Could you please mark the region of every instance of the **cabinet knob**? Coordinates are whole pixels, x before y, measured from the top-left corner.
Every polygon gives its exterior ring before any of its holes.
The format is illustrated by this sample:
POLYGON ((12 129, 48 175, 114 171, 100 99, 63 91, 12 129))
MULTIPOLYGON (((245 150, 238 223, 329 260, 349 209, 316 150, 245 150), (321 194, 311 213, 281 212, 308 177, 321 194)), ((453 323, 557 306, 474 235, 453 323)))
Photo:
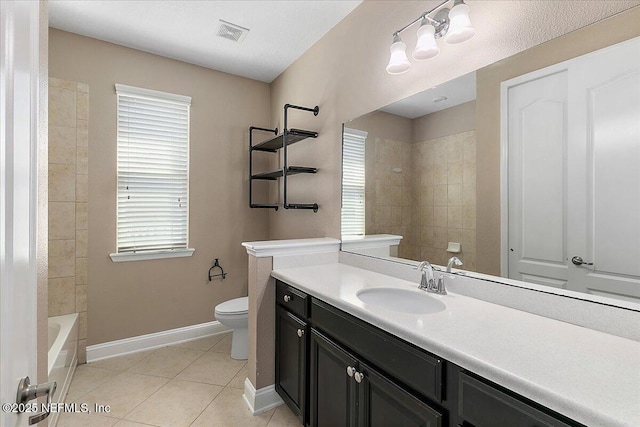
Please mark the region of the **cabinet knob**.
POLYGON ((361 372, 355 372, 354 375, 355 380, 357 383, 361 383, 363 380, 365 376, 365 374, 361 372))
POLYGON ((304 330, 300 329, 297 329, 297 333, 298 337, 302 337, 304 334, 304 330))
POLYGON ((349 377, 353 377, 355 372, 356 372, 354 368, 350 366, 349 366, 346 368, 347 374, 349 377))
POLYGON ((289 302, 291 299, 290 295, 284 295, 284 297, 283 298, 285 303, 289 302))

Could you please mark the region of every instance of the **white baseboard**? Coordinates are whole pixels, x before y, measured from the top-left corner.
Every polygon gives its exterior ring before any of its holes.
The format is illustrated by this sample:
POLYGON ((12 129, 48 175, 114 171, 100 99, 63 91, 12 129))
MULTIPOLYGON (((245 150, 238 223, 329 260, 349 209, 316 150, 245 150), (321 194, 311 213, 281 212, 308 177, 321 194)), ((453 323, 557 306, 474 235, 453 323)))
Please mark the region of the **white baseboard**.
POLYGON ((284 403, 275 390, 275 385, 272 385, 256 390, 250 380, 246 377, 244 385, 244 391, 243 398, 253 416, 267 411, 284 403))
POLYGON ((87 347, 87 362, 91 362, 137 352, 161 347, 187 341, 228 332, 232 330, 216 321, 205 323, 170 330, 99 344, 87 347))

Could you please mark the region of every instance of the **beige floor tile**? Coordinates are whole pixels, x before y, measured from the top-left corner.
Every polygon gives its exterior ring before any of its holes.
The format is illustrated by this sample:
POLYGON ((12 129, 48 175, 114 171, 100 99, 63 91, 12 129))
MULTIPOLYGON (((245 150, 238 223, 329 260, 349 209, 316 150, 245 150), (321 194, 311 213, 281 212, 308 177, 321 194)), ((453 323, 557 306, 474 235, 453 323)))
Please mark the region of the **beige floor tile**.
POLYGON ((116 427, 149 427, 150 425, 151 424, 146 424, 124 420, 120 420, 113 426, 116 427))
POLYGON ((73 402, 80 398, 87 393, 93 390, 118 374, 118 373, 114 371, 91 367, 91 366, 85 364, 77 367, 70 385, 65 402, 73 402))
POLYGON ((63 413, 58 420, 57 427, 111 427, 119 420, 91 413, 63 413))
POLYGON ((273 409, 256 416, 252 415, 242 399, 242 390, 228 387, 223 390, 194 422, 190 427, 236 427, 240 426, 247 427, 252 426, 257 427, 266 426, 275 410, 273 409))
POLYGON ((128 372, 132 372, 169 378, 173 378, 193 362, 205 352, 195 350, 172 347, 164 347, 157 350, 148 357, 145 358, 128 369, 128 372))
POLYGON ((82 397, 82 402, 88 403, 92 408, 94 404, 110 405, 110 411, 108 415, 115 418, 122 418, 141 403, 163 386, 168 380, 163 378, 127 372, 121 372, 116 376, 82 397))
POLYGON ((246 362, 232 359, 229 354, 224 354, 210 351, 205 353, 197 360, 179 374, 176 378, 181 380, 192 381, 225 386, 236 376, 246 362))
POLYGON ((299 419, 289 408, 286 404, 278 406, 268 424, 268 427, 299 427, 302 425, 299 419))
POLYGON ((146 350, 148 351, 143 351, 124 355, 89 363, 88 366, 93 367, 112 370, 123 371, 129 368, 143 359, 151 355, 151 354, 157 350, 146 350))
POLYGON ((224 338, 225 338, 225 334, 220 334, 206 337, 194 340, 184 342, 177 344, 172 345, 172 347, 183 348, 197 350, 202 351, 206 351, 210 350, 210 349, 224 338))
POLYGON ((124 419, 165 427, 188 427, 224 388, 219 386, 185 381, 171 380, 139 406, 127 415, 124 419))
POLYGON ((245 378, 246 379, 248 375, 248 367, 246 363, 245 364, 230 382, 229 381, 228 387, 238 388, 240 389, 244 389, 245 378))
POLYGON ((231 349, 232 333, 228 333, 226 334, 225 334, 223 339, 222 339, 215 345, 213 347, 210 351, 220 353, 224 353, 229 354, 231 353, 231 349))

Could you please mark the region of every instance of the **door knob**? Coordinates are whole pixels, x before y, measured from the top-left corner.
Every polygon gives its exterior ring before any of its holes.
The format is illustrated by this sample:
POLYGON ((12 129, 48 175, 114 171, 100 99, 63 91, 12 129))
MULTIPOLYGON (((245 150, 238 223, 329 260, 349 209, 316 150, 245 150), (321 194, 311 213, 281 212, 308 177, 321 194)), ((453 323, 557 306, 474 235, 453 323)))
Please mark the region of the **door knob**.
POLYGON ((38 413, 29 417, 29 425, 33 425, 38 423, 47 418, 50 414, 51 402, 52 396, 57 387, 57 383, 55 381, 46 383, 31 385, 29 377, 28 376, 21 379, 18 388, 16 400, 16 403, 23 404, 29 401, 46 395, 47 397, 46 411, 38 413))
POLYGON ((584 265, 593 265, 593 263, 584 262, 582 258, 578 256, 574 256, 571 260, 573 264, 577 266, 584 265))

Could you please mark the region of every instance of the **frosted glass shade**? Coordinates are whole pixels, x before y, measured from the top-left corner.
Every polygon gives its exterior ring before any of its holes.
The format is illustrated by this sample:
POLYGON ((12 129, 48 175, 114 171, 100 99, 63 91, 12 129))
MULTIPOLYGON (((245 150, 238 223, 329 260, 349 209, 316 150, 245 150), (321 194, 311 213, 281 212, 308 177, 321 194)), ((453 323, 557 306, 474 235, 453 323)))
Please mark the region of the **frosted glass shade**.
POLYGON ((406 72, 411 68, 411 64, 407 56, 406 51, 406 44, 398 39, 390 46, 390 53, 391 53, 389 62, 385 70, 390 74, 400 74, 406 72))
POLYGON ((418 28, 417 35, 418 39, 414 50, 412 54, 412 57, 417 60, 426 60, 434 57, 439 54, 440 50, 435 41, 435 28, 429 24, 423 24, 418 28))
POLYGON ((444 37, 445 42, 449 44, 454 44, 461 43, 470 39, 475 35, 475 30, 470 21, 469 14, 470 9, 468 5, 461 3, 454 6, 449 13, 450 24, 447 33, 444 37))

